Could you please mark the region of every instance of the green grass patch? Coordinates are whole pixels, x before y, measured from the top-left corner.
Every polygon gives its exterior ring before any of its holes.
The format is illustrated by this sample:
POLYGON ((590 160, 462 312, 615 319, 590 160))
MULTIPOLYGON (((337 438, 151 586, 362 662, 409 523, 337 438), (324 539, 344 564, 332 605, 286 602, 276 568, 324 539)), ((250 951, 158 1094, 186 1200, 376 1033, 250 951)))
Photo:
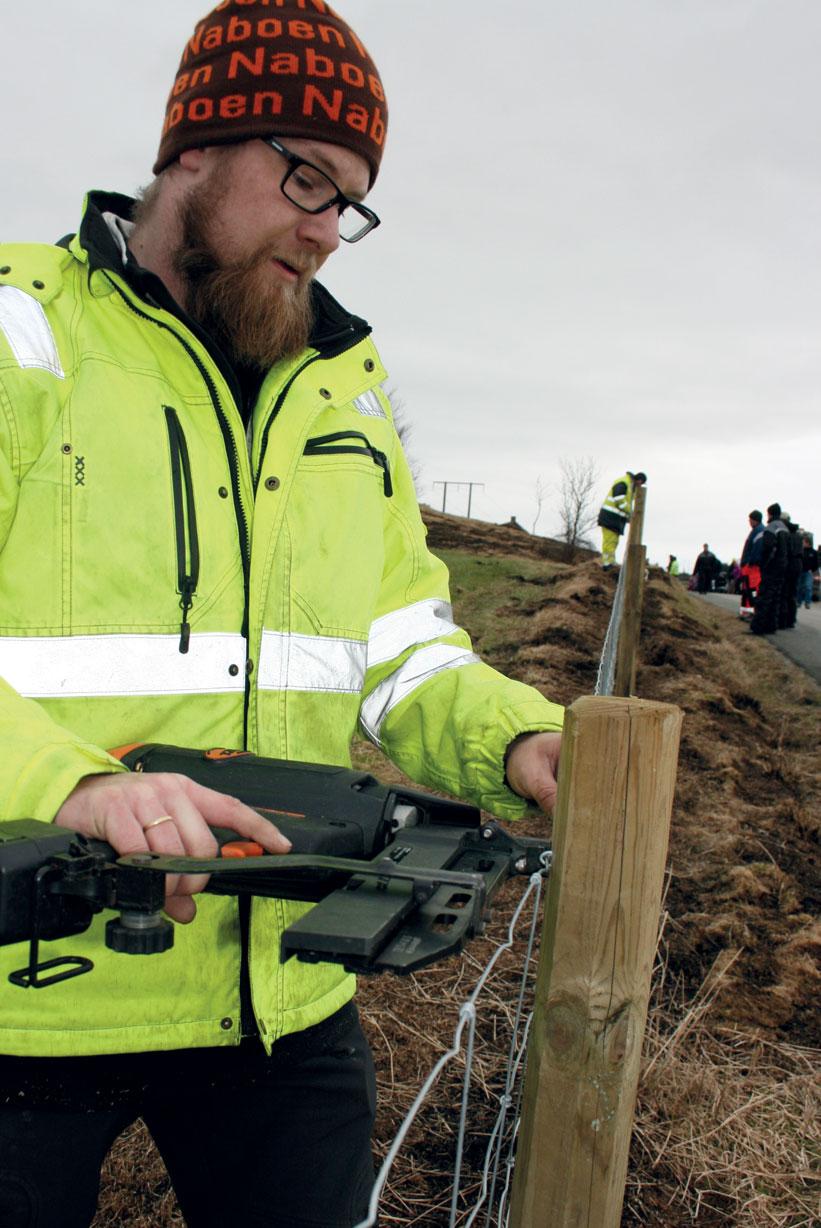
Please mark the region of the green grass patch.
POLYGON ((478 652, 499 668, 504 669, 507 659, 520 646, 531 615, 544 604, 554 580, 566 570, 565 565, 520 556, 508 557, 490 554, 478 555, 459 550, 438 550, 437 554, 449 567, 455 621, 468 631, 478 652))

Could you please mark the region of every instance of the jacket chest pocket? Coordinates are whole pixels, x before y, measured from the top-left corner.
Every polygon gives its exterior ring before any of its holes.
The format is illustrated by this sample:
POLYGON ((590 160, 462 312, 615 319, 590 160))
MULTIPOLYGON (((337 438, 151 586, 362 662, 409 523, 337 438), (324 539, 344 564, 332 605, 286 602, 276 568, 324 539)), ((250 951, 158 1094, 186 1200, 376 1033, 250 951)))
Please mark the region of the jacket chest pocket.
POLYGON ((226 587, 241 570, 233 511, 227 488, 227 472, 222 441, 183 410, 158 402, 136 406, 131 414, 112 412, 102 425, 83 421, 74 428, 85 459, 85 485, 71 488, 71 621, 73 632, 117 630, 177 632, 180 653, 188 652, 190 634, 218 598, 222 606, 231 607, 231 618, 220 618, 226 629, 241 621, 244 601, 241 584, 236 594, 226 587))
POLYGON ((369 459, 382 473, 383 489, 386 497, 391 497, 393 493, 389 465, 386 454, 374 447, 363 433, 354 431, 342 431, 308 439, 304 449, 304 456, 329 456, 334 455, 361 456, 369 459))
POLYGON ((349 633, 367 637, 383 573, 385 503, 393 492, 388 456, 359 431, 345 430, 313 437, 307 440, 289 499, 286 520, 289 544, 290 574, 288 580, 292 627, 320 633, 349 633))

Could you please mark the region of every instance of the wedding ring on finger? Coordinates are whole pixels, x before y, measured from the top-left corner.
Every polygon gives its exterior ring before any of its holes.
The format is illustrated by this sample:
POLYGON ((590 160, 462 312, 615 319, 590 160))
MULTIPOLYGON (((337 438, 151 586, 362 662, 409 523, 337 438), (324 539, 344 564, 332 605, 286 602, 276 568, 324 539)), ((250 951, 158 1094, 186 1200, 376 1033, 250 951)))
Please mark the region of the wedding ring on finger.
POLYGON ((159 825, 169 821, 173 822, 173 816, 168 815, 164 815, 155 819, 144 825, 143 830, 146 831, 159 825))

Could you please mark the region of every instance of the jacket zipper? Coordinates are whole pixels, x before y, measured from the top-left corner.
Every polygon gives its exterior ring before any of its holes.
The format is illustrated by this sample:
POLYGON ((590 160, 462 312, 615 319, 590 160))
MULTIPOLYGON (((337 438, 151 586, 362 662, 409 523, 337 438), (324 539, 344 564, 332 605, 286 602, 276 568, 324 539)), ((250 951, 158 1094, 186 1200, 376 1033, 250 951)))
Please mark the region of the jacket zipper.
MULTIPOLYGON (((223 437, 231 475, 233 497, 244 575, 244 608, 242 633, 247 643, 249 630, 250 576, 250 535, 248 522, 242 503, 238 449, 212 376, 191 345, 175 329, 138 308, 110 276, 105 274, 110 284, 132 313, 171 334, 182 347, 200 373, 207 388, 223 437)), ((258 1034, 252 1004, 249 963, 250 919, 250 897, 240 896, 238 903, 241 945, 240 990, 240 1031, 242 1036, 258 1034)), ((297 377, 313 362, 323 356, 316 352, 297 368, 280 392, 264 428, 259 454, 260 462, 253 480, 254 492, 257 486, 271 426, 281 409, 287 395, 297 377)), ((387 458, 380 452, 381 462, 366 438, 362 436, 366 448, 354 450, 363 452, 382 465, 386 494, 392 493, 387 458)), ((248 719, 250 696, 250 680, 247 675, 245 685, 243 731, 245 746, 248 739, 248 719)), ((322 443, 321 439, 308 442, 322 443)))
POLYGON ((382 469, 384 494, 391 498, 393 491, 388 459, 384 453, 372 446, 364 434, 353 431, 343 431, 309 439, 304 447, 304 455, 345 454, 353 454, 369 456, 374 463, 382 469), (360 446, 340 443, 348 438, 362 441, 360 446))
MULTIPOLYGON (((171 326, 139 309, 113 280, 106 274, 111 285, 130 310, 139 317, 171 334, 183 348, 203 378, 222 433, 230 470, 234 505, 243 568, 244 586, 244 606, 242 634, 247 644, 249 631, 250 542, 249 526, 242 503, 238 449, 212 376, 191 345, 171 326)), ((240 1036, 258 1035, 252 1003, 249 962, 250 922, 250 897, 240 896, 238 903, 238 915, 240 930, 240 1036)), ((246 674, 244 700, 243 727, 243 741, 247 746, 250 691, 250 677, 246 674)))
MULTIPOLYGON (((190 344, 171 326, 139 309, 112 279, 108 278, 111 285, 130 310, 139 317, 171 334, 183 348, 196 367, 205 382, 223 437, 232 481, 232 489, 244 575, 245 595, 243 625, 243 634, 247 640, 249 615, 250 535, 248 521, 242 504, 239 457, 235 440, 221 403, 216 385, 209 371, 190 344)), ((246 724, 248 686, 246 684, 246 724)))
POLYGON ((179 651, 184 654, 189 651, 190 631, 188 615, 193 603, 199 577, 200 559, 193 484, 190 461, 187 444, 177 413, 172 407, 164 406, 170 446, 178 574, 178 589, 182 614, 181 622, 179 651))

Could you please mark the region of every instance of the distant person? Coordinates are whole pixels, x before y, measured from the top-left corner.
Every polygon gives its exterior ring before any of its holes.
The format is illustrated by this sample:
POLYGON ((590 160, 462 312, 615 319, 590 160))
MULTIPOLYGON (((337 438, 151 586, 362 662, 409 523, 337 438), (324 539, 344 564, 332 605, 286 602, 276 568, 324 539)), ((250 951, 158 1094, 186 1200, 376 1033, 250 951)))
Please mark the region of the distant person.
POLYGON ((760 568, 762 548, 762 537, 764 533, 763 514, 755 508, 748 516, 750 531, 744 543, 740 560, 740 590, 741 596, 739 618, 752 618, 756 595, 761 581, 761 572, 760 568))
POLYGON ((709 548, 708 544, 704 542, 702 552, 697 556, 692 573, 696 578, 696 591, 703 593, 711 591, 716 573, 719 566, 717 558, 709 548))
POLYGON ((680 572, 679 564, 677 560, 677 556, 671 554, 668 559, 667 572, 672 576, 678 576, 680 572))
POLYGON ((788 513, 783 513, 782 518, 788 531, 788 547, 787 562, 779 606, 777 624, 779 630, 793 629, 796 625, 797 617, 797 589, 799 580, 802 573, 803 535, 799 526, 792 521, 788 513))
POLYGON ((802 570, 798 580, 796 594, 797 606, 810 610, 812 601, 813 580, 819 569, 819 552, 813 547, 812 538, 805 533, 802 538, 802 570))
POLYGON ((628 471, 625 475, 616 480, 608 491, 598 515, 597 524, 602 530, 602 567, 606 569, 615 564, 618 541, 631 517, 637 488, 646 483, 647 477, 644 472, 633 473, 628 471))
POLYGON ((730 564, 728 570, 727 589, 728 593, 737 594, 740 588, 741 570, 737 559, 733 559, 730 564))
POLYGON ((781 593, 785 580, 789 551, 789 532, 783 521, 780 505, 776 502, 767 508, 767 524, 762 538, 761 567, 761 580, 755 604, 755 610, 749 630, 754 634, 772 634, 776 632, 781 593))

